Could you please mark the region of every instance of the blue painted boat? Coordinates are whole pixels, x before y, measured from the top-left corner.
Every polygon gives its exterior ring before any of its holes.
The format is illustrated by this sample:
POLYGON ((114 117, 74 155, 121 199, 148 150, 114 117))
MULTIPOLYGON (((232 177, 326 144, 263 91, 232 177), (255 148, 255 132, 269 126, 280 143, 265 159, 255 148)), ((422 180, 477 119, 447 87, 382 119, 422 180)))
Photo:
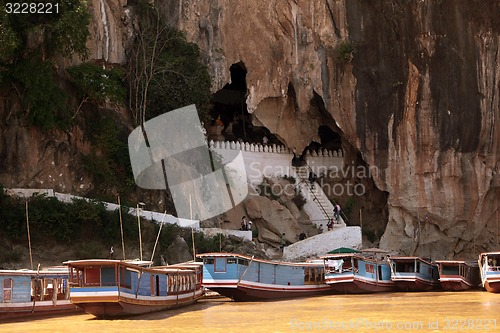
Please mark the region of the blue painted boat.
POLYGON ((473 289, 479 287, 480 283, 479 267, 477 263, 458 260, 437 260, 436 263, 438 265, 439 273, 439 279, 442 289, 448 291, 460 291, 473 289))
POLYGON ((69 301, 68 270, 66 267, 51 267, 41 270, 0 270, 0 286, 2 290, 0 294, 0 319, 29 316, 54 315, 58 315, 81 311, 81 310, 69 301))
POLYGON ((438 266, 432 263, 428 260, 424 258, 409 256, 390 256, 388 259, 391 269, 391 278, 399 289, 403 291, 429 291, 440 287, 439 280, 438 266))
POLYGON ((389 263, 384 259, 377 258, 377 253, 381 253, 378 251, 372 255, 363 255, 354 253, 332 254, 322 257, 325 262, 325 279, 327 284, 331 285, 336 292, 351 294, 358 293, 367 293, 388 292, 393 291, 397 288, 391 278, 391 269, 389 263))
POLYGON ((72 303, 80 307, 86 312, 99 317, 116 317, 141 314, 175 308, 194 303, 203 296, 202 277, 203 270, 200 263, 189 263, 157 267, 149 267, 152 262, 138 261, 104 260, 96 259, 94 260, 86 260, 68 261, 64 263, 69 267, 70 277, 70 299, 72 303))
POLYGON ((479 255, 478 263, 480 268, 481 282, 482 287, 489 292, 498 293, 500 292, 500 252, 486 252, 479 255))
POLYGON ((264 260, 239 254, 227 253, 207 253, 198 255, 203 261, 203 285, 207 288, 236 301, 251 301, 270 300, 331 294, 333 289, 324 282, 324 268, 322 260, 298 263, 283 262, 264 260))

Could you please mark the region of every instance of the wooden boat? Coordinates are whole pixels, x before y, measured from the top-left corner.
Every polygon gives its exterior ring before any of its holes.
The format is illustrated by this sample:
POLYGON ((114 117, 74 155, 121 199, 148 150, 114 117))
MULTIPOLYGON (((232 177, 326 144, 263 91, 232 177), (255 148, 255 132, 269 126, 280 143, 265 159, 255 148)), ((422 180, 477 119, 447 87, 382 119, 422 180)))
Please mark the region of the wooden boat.
POLYGON ((439 277, 437 265, 432 263, 428 260, 420 257, 392 256, 387 258, 391 268, 391 278, 399 289, 403 291, 429 291, 439 287, 439 277))
POLYGON ((376 254, 366 256, 353 253, 348 254, 333 254, 321 257, 325 260, 325 279, 327 284, 331 285, 334 290, 338 292, 351 294, 352 293, 373 293, 394 291, 396 288, 395 284, 391 279, 391 269, 389 263, 384 259, 378 259, 376 254))
POLYGON ((481 286, 489 292, 497 293, 500 292, 500 252, 486 252, 486 253, 480 253, 478 263, 480 268, 481 286))
POLYGON ((330 286, 325 283, 323 261, 319 260, 310 262, 294 263, 263 260, 238 254, 226 253, 207 253, 198 255, 203 261, 204 266, 203 285, 209 289, 237 301, 251 301, 270 300, 330 294, 332 290, 330 286))
POLYGON ((459 291, 468 290, 479 287, 480 282, 479 269, 477 263, 457 260, 440 260, 435 262, 438 266, 440 284, 443 290, 450 291, 459 291))
POLYGON ((184 306, 195 302, 203 296, 203 289, 201 284, 203 271, 200 263, 190 263, 157 267, 149 267, 151 262, 96 259, 89 260, 68 261, 64 263, 69 267, 70 277, 70 299, 72 303, 77 305, 85 311, 98 317, 115 317, 140 314, 169 309, 184 306))
POLYGON ((68 274, 68 269, 65 267, 52 267, 41 270, 0 270, 0 285, 2 288, 0 295, 0 319, 25 316, 58 315, 81 311, 81 310, 69 301, 68 274))

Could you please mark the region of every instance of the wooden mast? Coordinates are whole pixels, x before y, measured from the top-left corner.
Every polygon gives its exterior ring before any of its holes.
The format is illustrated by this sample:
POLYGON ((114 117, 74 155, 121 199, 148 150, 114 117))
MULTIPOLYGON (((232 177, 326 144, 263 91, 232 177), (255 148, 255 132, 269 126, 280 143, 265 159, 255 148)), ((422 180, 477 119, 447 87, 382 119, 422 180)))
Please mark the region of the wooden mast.
MULTIPOLYGON (((191 223, 192 244, 193 250, 193 261, 196 261, 196 257, 195 242, 194 233, 194 229, 191 223)), ((190 217, 191 221, 193 220, 192 211, 192 203, 191 194, 189 198, 190 212, 190 217)))
POLYGON ((122 247, 122 257, 124 261, 125 259, 125 253, 124 242, 123 225, 121 207, 120 196, 118 195, 119 214, 120 222, 121 239, 122 247))
POLYGON ((28 201, 26 201, 26 217, 27 229, 28 243, 29 247, 30 265, 31 269, 33 270, 32 250, 31 247, 30 231, 29 226, 29 218, 28 205, 28 201))
MULTIPOLYGON (((160 235, 164 221, 167 211, 165 210, 160 226, 159 230, 154 246, 152 253, 151 260, 149 261, 153 262, 155 252, 157 244, 159 240, 160 235)), ((151 267, 151 264, 150 265, 151 267)))

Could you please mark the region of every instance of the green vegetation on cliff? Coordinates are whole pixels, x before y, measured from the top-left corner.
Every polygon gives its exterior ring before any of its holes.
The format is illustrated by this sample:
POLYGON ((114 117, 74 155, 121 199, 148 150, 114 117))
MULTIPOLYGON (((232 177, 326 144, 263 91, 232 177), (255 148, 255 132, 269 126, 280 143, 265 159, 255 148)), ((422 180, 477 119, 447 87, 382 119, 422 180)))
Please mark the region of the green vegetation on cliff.
POLYGON ((62 128, 67 128, 70 120, 70 113, 66 104, 68 96, 57 84, 56 73, 53 63, 56 56, 68 57, 74 54, 84 58, 87 56, 86 42, 89 35, 88 26, 91 18, 88 12, 85 1, 77 0, 67 0, 60 3, 59 12, 50 14, 9 14, 5 9, 5 1, 2 1, 2 11, 0 11, 0 85, 20 100, 24 114, 16 117, 26 119, 28 123, 45 129, 62 128))
MULTIPOLYGON (((0 249, 0 267, 21 261, 20 249, 24 249, 28 246, 27 237, 26 202, 28 203, 29 226, 32 246, 37 247, 47 247, 56 246, 69 249, 61 252, 59 260, 97 258, 107 258, 109 254, 109 249, 112 245, 115 250, 115 258, 121 258, 121 245, 120 214, 118 210, 108 212, 103 203, 97 201, 75 200, 71 203, 64 203, 53 197, 48 197, 41 195, 28 198, 12 197, 5 194, 4 189, 0 185, 0 239, 7 239, 12 246, 7 248, 5 242, 0 249)), ((127 258, 131 259, 131 253, 137 254, 138 244, 138 226, 136 217, 128 213, 130 207, 122 205, 121 210, 124 240, 127 251, 127 258)), ((165 224, 161 232, 155 261, 159 258, 174 241, 179 236, 183 238, 192 250, 192 242, 191 229, 169 224, 165 224)), ((144 253, 151 253, 160 226, 147 220, 141 219, 141 231, 143 244, 145 249, 144 253)), ((196 253, 218 251, 221 242, 225 238, 215 237, 206 237, 200 233, 194 233, 196 253)))

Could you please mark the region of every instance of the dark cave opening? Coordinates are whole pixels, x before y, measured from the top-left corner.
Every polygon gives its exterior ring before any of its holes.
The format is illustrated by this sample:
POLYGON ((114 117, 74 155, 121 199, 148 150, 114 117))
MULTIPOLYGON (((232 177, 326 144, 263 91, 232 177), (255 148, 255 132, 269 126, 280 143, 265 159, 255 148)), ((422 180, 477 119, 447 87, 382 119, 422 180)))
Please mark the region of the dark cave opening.
POLYGON ((216 141, 238 141, 258 143, 266 142, 270 144, 275 143, 281 143, 276 136, 271 133, 266 127, 260 126, 254 126, 252 123, 252 115, 248 113, 246 101, 247 93, 247 87, 246 80, 247 70, 244 63, 241 61, 230 66, 230 72, 231 82, 226 84, 224 87, 213 94, 213 107, 210 113, 212 121, 208 130, 209 139, 216 141))

